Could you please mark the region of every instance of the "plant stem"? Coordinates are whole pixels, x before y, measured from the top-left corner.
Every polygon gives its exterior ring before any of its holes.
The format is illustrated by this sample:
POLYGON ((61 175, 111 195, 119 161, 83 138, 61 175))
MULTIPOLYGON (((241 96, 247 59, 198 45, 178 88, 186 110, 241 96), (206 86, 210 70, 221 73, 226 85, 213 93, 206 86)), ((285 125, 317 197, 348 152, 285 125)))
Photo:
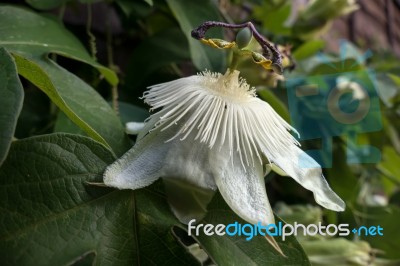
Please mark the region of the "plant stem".
POLYGON ((87 6, 87 19, 86 28, 86 32, 89 38, 89 45, 90 51, 92 58, 96 60, 96 55, 97 51, 96 44, 96 38, 92 32, 91 33, 92 21, 92 7, 90 3, 88 3, 87 6))
MULTIPOLYGON (((117 73, 119 73, 119 69, 118 66, 116 66, 114 62, 113 49, 112 44, 113 46, 113 39, 111 25, 110 19, 107 16, 106 27, 106 41, 107 53, 108 67, 117 73)), ((119 114, 119 109, 118 100, 119 96, 118 91, 118 87, 116 86, 112 86, 111 90, 112 102, 112 107, 114 111, 118 114, 119 114)))
POLYGON ((237 66, 239 62, 240 53, 239 52, 237 49, 234 49, 232 52, 232 57, 229 67, 230 73, 232 73, 235 69, 236 71, 237 66))

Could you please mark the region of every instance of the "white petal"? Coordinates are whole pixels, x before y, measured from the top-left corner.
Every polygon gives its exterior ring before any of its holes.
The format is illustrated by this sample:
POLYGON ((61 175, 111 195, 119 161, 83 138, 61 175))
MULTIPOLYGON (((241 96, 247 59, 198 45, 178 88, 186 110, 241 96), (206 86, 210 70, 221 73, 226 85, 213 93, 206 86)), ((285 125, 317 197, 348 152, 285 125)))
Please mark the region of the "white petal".
MULTIPOLYGON (((195 132, 186 140, 182 140, 176 138, 172 139, 176 132, 180 128, 180 124, 172 126, 165 130, 159 129, 150 130, 159 119, 159 115, 155 114, 147 123, 138 137, 138 140, 134 147, 130 150, 118 160, 107 168, 103 178, 106 185, 122 189, 137 189, 151 184, 160 177, 177 179, 205 189, 217 190, 217 188, 209 166, 210 162, 209 155, 211 151, 205 143, 193 142, 195 132)), ((185 121, 183 117, 181 124, 185 121)))
POLYGON ((207 145, 193 140, 193 133, 189 138, 184 140, 174 139, 168 143, 169 145, 169 150, 164 159, 163 167, 160 173, 162 177, 173 178, 181 180, 205 189, 217 190, 216 183, 215 185, 213 174, 210 169, 210 154, 215 151, 211 150, 207 145))
POLYGON ((104 181, 105 185, 118 188, 119 189, 138 189, 149 185, 155 181, 160 177, 160 172, 162 168, 164 160, 172 143, 165 144, 164 141, 166 139, 168 132, 155 131, 147 135, 142 139, 136 143, 134 147, 132 148, 119 159, 108 167, 107 168, 104 174, 104 181))
POLYGON ((316 161, 295 145, 293 145, 278 155, 276 153, 274 158, 270 158, 275 164, 301 185, 305 188, 313 192, 316 202, 326 208, 336 211, 344 211, 345 207, 345 203, 343 201, 329 186, 322 173, 321 167, 316 161))
POLYGON ((232 162, 229 156, 229 151, 226 149, 222 149, 222 153, 212 155, 212 170, 214 174, 215 181, 222 196, 233 211, 244 220, 250 223, 256 223, 260 222, 264 225, 275 223, 273 214, 267 197, 263 175, 263 165, 256 160, 253 167, 244 168, 237 152, 233 153, 232 162))
POLYGON ((156 113, 147 118, 144 126, 137 136, 136 141, 137 142, 141 140, 143 138, 152 130, 155 125, 159 120, 161 115, 160 113, 156 113))

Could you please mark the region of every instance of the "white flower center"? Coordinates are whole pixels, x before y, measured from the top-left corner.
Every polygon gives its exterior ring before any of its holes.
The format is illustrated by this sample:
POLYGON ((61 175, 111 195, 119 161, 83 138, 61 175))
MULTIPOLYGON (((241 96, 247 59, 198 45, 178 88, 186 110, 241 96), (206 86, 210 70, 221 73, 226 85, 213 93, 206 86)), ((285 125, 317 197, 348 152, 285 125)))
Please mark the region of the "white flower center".
POLYGON ((230 70, 226 70, 228 71, 223 75, 220 73, 214 73, 209 71, 205 71, 199 74, 199 76, 204 77, 202 81, 204 88, 208 89, 217 96, 221 96, 234 102, 240 102, 247 101, 252 98, 256 96, 255 89, 249 86, 245 80, 239 77, 239 71, 230 72, 230 70))
POLYGON ((192 138, 213 148, 216 144, 220 147, 228 148, 231 154, 238 151, 243 166, 254 165, 254 157, 263 162, 263 155, 268 158, 285 150, 293 144, 298 144, 288 130, 295 130, 275 112, 269 104, 257 98, 253 89, 244 80, 239 78, 239 71, 234 71, 230 74, 229 69, 225 75, 217 73, 205 72, 198 75, 152 86, 144 95, 145 102, 152 106, 151 110, 163 108, 150 118, 158 118, 153 130, 159 129, 164 130, 173 126, 177 126, 177 133, 169 140, 192 138))

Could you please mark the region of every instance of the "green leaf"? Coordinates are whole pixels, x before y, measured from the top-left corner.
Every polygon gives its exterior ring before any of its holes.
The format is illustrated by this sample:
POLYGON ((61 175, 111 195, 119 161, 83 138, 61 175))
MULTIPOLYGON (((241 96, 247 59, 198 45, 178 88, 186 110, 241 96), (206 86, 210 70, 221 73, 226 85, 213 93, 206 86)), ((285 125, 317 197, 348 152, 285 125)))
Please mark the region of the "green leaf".
POLYGON ((11 25, 9 26, 0 28, 0 46, 6 47, 11 52, 17 52, 21 54, 43 58, 50 53, 54 53, 83 62, 97 68, 110 84, 115 86, 118 82, 118 78, 115 72, 97 63, 88 53, 84 47, 75 36, 56 21, 47 17, 41 16, 35 13, 25 9, 12 6, 0 5, 0 25, 11 25))
POLYGON ((161 182, 158 182, 149 189, 135 190, 136 218, 139 237, 140 261, 140 265, 200 265, 187 251, 185 247, 178 242, 172 233, 173 226, 182 226, 172 213, 165 197, 165 195, 158 192, 157 185, 161 185, 161 182))
POLYGON ((268 89, 262 89, 257 92, 260 98, 268 103, 285 121, 290 122, 290 115, 288 109, 285 105, 272 91, 267 88, 268 89))
POLYGON ((11 147, 9 156, 0 170, 0 207, 2 211, 0 218, 0 254, 4 259, 1 265, 85 265, 94 259, 96 265, 161 265, 167 262, 171 265, 195 265, 194 260, 174 238, 171 232, 172 225, 178 223, 171 213, 163 195, 145 189, 137 191, 120 191, 88 184, 101 181, 104 168, 115 160, 112 153, 102 145, 87 137, 59 133, 16 141, 11 147))
MULTIPOLYGON (((130 122, 143 122, 150 116, 149 112, 145 109, 128 103, 122 102, 118 102, 118 106, 121 122, 124 124, 130 122)), ((54 132, 62 132, 82 135, 86 135, 84 131, 83 131, 70 120, 63 112, 59 112, 54 129, 54 132)))
POLYGON ((387 74, 390 79, 399 87, 400 87, 400 76, 389 73, 387 74))
POLYGON ((0 47, 0 102, 1 110, 0 117, 0 167, 6 157, 15 131, 17 120, 22 108, 24 94, 22 86, 19 79, 14 61, 12 57, 5 49, 0 47))
POLYGON ((385 146, 382 152, 382 161, 377 165, 377 169, 380 170, 383 174, 389 178, 397 184, 400 185, 400 169, 399 167, 400 163, 400 159, 399 155, 394 148, 387 146, 385 146))
POLYGON ((119 102, 118 104, 120 116, 121 116, 121 120, 124 124, 128 122, 144 122, 146 118, 148 118, 150 114, 146 109, 127 103, 123 102, 119 102))
POLYGON ((154 6, 149 4, 149 0, 138 1, 124 0, 115 0, 116 3, 126 17, 130 17, 131 16, 135 18, 135 19, 144 18, 150 15, 151 11, 152 12, 153 7, 154 6))
POLYGON ((90 187, 86 182, 98 180, 106 166, 114 160, 112 153, 96 142, 88 138, 69 135, 58 134, 31 138, 15 142, 12 146, 9 156, 0 171, 0 201, 2 212, 0 223, 0 239, 1 255, 8 258, 4 265, 63 265, 73 261, 89 251, 95 251, 97 255, 97 263, 102 264, 111 261, 117 262, 119 258, 123 257, 127 261, 119 261, 123 265, 130 265, 137 259, 133 251, 138 247, 135 238, 135 230, 132 224, 134 216, 133 209, 132 192, 120 192, 107 189, 90 187))
POLYGON ((400 207, 392 205, 388 205, 387 207, 373 207, 367 208, 364 206, 359 206, 357 212, 358 218, 361 222, 360 221, 360 226, 379 226, 384 229, 382 230, 383 236, 378 235, 372 236, 361 236, 361 240, 365 240, 369 242, 373 248, 384 251, 383 256, 392 259, 400 259, 400 252, 399 254, 400 246, 399 242, 400 236, 400 230, 398 230, 398 222, 396 222, 400 220, 400 207))
POLYGON ((286 26, 285 27, 285 23, 290 14, 292 6, 290 3, 276 5, 271 3, 265 0, 262 6, 254 8, 254 17, 261 21, 264 28, 270 32, 274 34, 281 35, 289 35, 291 31, 290 27, 286 26))
POLYGON ((87 136, 87 134, 79 127, 65 115, 66 114, 62 112, 58 112, 56 121, 54 127, 54 132, 61 132, 74 134, 78 135, 87 136))
POLYGON ((297 36, 303 39, 307 39, 316 38, 322 34, 329 30, 333 20, 336 18, 352 12, 358 8, 358 7, 354 1, 341 0, 333 1, 316 0, 307 2, 307 5, 298 12, 296 20, 293 25, 292 32, 297 36))
POLYGON ((100 95, 84 82, 49 59, 27 59, 16 54, 14 54, 15 59, 19 73, 47 94, 52 101, 75 123, 87 133, 91 137, 109 147, 118 155, 122 155, 131 145, 125 134, 125 130, 118 118, 104 99, 100 95))
POLYGON ((390 102, 396 104, 400 102, 400 76, 389 73, 387 75, 391 80, 394 83, 395 87, 391 90, 395 92, 395 95, 391 97, 390 102))
MULTIPOLYGON (((218 265, 306 265, 310 265, 307 257, 302 248, 294 236, 290 236, 283 241, 279 236, 275 238, 286 257, 279 254, 267 241, 263 236, 256 236, 247 242, 244 236, 208 236, 203 234, 197 237, 202 246, 216 263, 218 265)), ((225 225, 236 222, 244 224, 247 223, 234 214, 226 204, 222 198, 218 193, 209 205, 207 216, 203 219, 201 223, 218 224, 223 224, 225 225)), ((276 222, 282 221, 276 217, 276 222)))
POLYGON ((20 139, 42 134, 47 133, 51 133, 51 126, 53 118, 51 110, 51 102, 47 96, 43 92, 38 89, 29 89, 27 88, 24 92, 24 100, 22 109, 17 122, 17 126, 14 134, 15 138, 20 139))
POLYGON ((69 0, 26 0, 27 3, 33 7, 37 9, 44 10, 48 10, 56 8, 60 6, 64 3, 68 1, 69 0))
POLYGON ((125 134, 119 119, 106 102, 90 86, 46 57, 50 53, 56 53, 88 64, 97 68, 112 85, 116 85, 118 81, 116 74, 109 69, 102 66, 92 59, 78 39, 58 23, 51 19, 23 9, 11 6, 0 6, 0 25, 11 25, 13 26, 0 28, 0 46, 6 47, 15 57, 19 73, 46 93, 49 97, 67 116, 90 136, 107 146, 112 148, 117 155, 121 155, 131 146, 125 134))
POLYGON ((293 56, 298 60, 302 60, 311 56, 312 56, 324 47, 326 43, 322 40, 312 40, 304 43, 293 52, 293 56))
MULTIPOLYGON (((169 6, 177 20, 182 30, 189 42, 191 58, 196 68, 201 71, 208 70, 221 72, 225 66, 224 52, 212 48, 202 44, 197 40, 191 37, 191 31, 196 28, 202 23, 206 21, 216 21, 220 20, 218 15, 217 8, 213 5, 211 1, 196 1, 174 0, 166 0, 169 6)), ((210 31, 210 35, 213 38, 223 39, 222 29, 217 29, 210 31)))
POLYGON ((359 182, 357 178, 349 166, 346 161, 346 153, 345 149, 342 145, 338 145, 333 152, 333 157, 334 167, 326 169, 327 176, 330 184, 333 190, 342 198, 347 202, 351 200, 355 201, 359 187, 359 182))
POLYGON ((188 52, 188 48, 187 41, 181 31, 177 28, 172 28, 158 33, 146 39, 134 50, 129 63, 127 72, 135 74, 127 76, 126 83, 128 88, 136 89, 141 87, 147 79, 151 78, 154 79, 154 72, 164 66, 174 63, 178 63, 187 60, 189 60, 190 56, 188 52))

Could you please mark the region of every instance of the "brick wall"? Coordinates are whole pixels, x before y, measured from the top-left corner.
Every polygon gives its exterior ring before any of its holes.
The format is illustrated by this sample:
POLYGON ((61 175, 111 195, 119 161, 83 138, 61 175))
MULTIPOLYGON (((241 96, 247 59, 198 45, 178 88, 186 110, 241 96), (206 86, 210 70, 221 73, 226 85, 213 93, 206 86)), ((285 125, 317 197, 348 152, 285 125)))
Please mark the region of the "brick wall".
POLYGON ((396 55, 400 56, 400 0, 360 0, 356 2, 360 5, 360 9, 347 16, 341 18, 335 21, 328 33, 323 36, 328 42, 328 50, 338 51, 338 39, 348 39, 358 44, 362 47, 383 50, 392 50, 396 55))

